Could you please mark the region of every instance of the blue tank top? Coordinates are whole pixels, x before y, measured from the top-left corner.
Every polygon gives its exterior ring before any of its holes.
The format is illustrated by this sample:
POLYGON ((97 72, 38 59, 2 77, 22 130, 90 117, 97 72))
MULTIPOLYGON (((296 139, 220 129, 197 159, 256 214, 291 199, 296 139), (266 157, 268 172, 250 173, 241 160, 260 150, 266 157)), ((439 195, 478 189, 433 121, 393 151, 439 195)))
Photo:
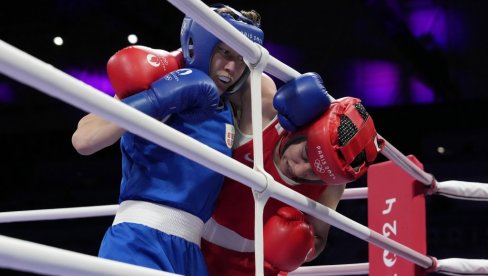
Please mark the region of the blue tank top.
MULTIPOLYGON (((205 167, 189 159, 153 143, 127 131, 121 138, 122 164, 122 178, 120 190, 119 202, 126 200, 141 200, 164 205, 183 210, 197 216, 205 222, 209 219, 213 211, 216 200, 223 182, 223 175, 205 167)), ((233 126, 230 104, 226 102, 223 108, 217 111, 214 116, 198 124, 191 124, 184 121, 176 114, 171 115, 165 123, 175 129, 222 153, 231 156, 231 144, 226 143, 228 129, 233 126)))

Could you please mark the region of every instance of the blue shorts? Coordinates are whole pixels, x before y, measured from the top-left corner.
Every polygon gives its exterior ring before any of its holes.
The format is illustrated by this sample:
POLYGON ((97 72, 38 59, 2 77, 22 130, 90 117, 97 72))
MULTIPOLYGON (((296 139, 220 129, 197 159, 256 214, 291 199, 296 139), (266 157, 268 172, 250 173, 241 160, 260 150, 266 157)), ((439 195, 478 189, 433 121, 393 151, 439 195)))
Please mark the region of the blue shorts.
POLYGON ((106 232, 101 244, 99 252, 99 257, 151 268, 168 272, 185 275, 208 275, 208 272, 203 255, 199 246, 182 238, 173 235, 169 235, 160 231, 140 224, 130 223, 122 223, 110 227, 106 232))

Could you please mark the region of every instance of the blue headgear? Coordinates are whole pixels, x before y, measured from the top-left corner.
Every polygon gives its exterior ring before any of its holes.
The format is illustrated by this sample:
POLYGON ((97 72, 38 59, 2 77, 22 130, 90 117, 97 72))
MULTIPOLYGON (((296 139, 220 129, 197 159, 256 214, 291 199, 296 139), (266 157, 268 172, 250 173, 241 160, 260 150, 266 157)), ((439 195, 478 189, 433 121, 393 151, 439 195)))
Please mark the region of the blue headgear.
MULTIPOLYGON (((187 16, 184 18, 182 26, 180 39, 185 63, 185 66, 195 68, 209 74, 210 66, 212 55, 217 44, 221 42, 218 38, 187 16)), ((227 6, 226 7, 231 9, 233 13, 232 15, 226 13, 220 14, 223 18, 251 40, 261 45, 263 44, 264 35, 259 26, 253 25, 253 22, 237 11, 227 6)), ((225 92, 229 94, 233 93, 239 89, 248 77, 249 73, 249 69, 247 67, 243 74, 235 84, 225 92)), ((223 5, 212 6, 213 10, 223 7, 223 5)))

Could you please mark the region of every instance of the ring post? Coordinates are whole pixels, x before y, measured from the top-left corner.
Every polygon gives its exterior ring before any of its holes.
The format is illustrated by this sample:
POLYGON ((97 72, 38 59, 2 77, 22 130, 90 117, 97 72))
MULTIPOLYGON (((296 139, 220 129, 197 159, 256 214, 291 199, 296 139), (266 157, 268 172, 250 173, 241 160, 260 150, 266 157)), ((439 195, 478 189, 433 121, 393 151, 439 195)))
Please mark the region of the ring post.
MULTIPOLYGON (((400 167, 391 161, 371 165, 368 171, 368 226, 387 237, 411 248, 422 254, 426 254, 426 230, 425 199, 424 194, 425 186, 407 173, 400 167)), ((428 274, 425 269, 403 258, 399 258, 395 253, 390 252, 386 249, 380 248, 370 243, 369 250, 370 275, 374 276, 385 275, 407 275, 424 276, 428 274)), ((407 157, 422 170, 423 166, 413 155, 407 157)))

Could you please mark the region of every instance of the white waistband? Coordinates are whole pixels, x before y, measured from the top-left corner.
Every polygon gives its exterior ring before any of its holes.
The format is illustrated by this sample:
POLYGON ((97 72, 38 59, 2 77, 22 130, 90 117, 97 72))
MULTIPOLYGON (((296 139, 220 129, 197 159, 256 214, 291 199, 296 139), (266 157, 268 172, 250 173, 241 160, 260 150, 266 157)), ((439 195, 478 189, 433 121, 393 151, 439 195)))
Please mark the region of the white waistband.
POLYGON ((203 233, 202 237, 206 240, 210 242, 225 248, 236 251, 241 252, 254 252, 254 240, 250 240, 243 237, 234 231, 224 226, 219 224, 211 217, 205 224, 203 229, 203 233))
POLYGON ((199 218, 185 211, 162 205, 141 201, 136 201, 128 200, 121 203, 115 217, 114 221, 112 225, 120 224, 125 222, 142 224, 144 225, 171 235, 177 236, 194 243, 200 246, 200 242, 203 228, 203 221, 199 218))

